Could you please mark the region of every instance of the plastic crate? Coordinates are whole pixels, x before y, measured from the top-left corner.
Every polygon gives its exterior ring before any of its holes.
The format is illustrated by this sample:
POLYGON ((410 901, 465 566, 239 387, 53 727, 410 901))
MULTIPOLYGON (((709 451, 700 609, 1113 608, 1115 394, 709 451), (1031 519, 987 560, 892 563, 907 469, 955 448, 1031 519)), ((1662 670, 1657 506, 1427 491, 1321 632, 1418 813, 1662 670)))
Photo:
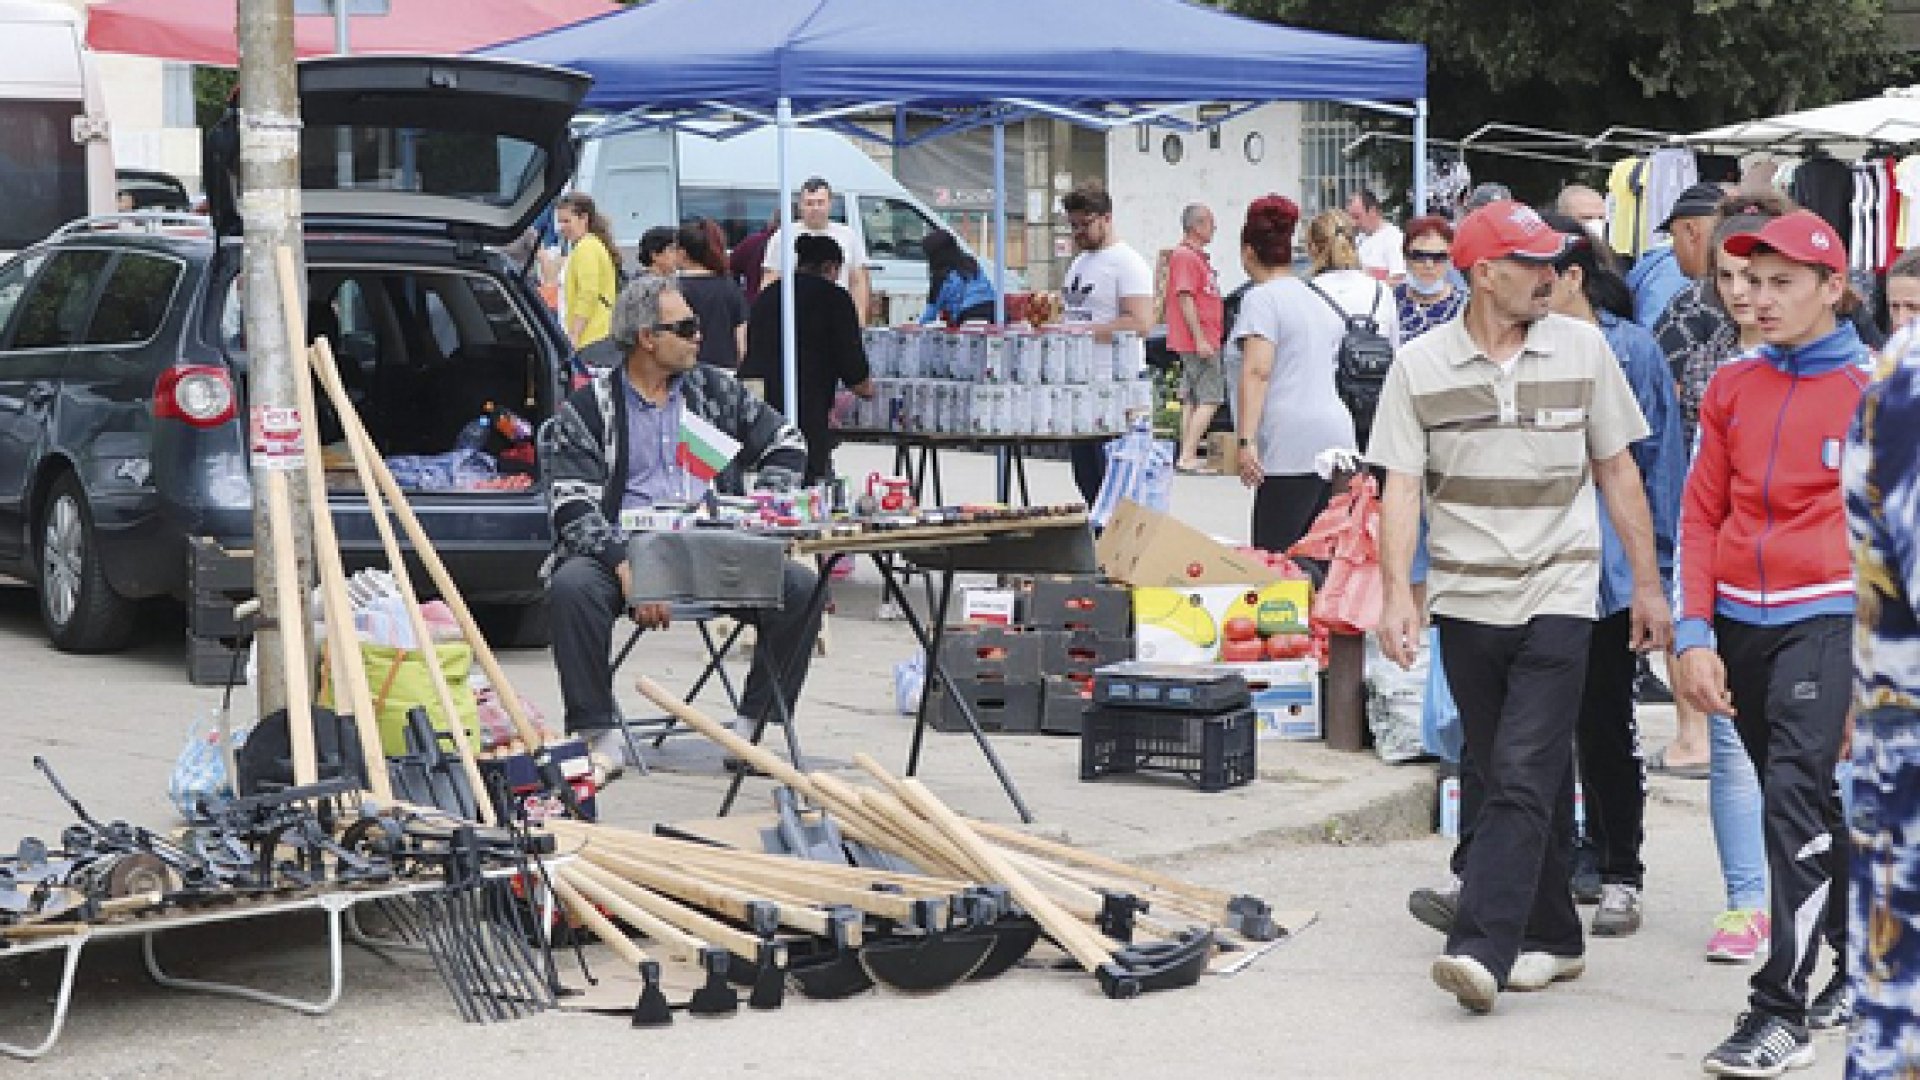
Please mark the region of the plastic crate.
POLYGON ((1044 679, 1044 691, 1041 711, 1040 732, 1047 735, 1080 736, 1083 731, 1083 715, 1090 703, 1091 680, 1068 676, 1046 675, 1044 679))
POLYGON ((1029 626, 1042 630, 1084 630, 1109 638, 1124 638, 1132 636, 1133 610, 1130 590, 1126 586, 1087 576, 1041 576, 1034 580, 1027 613, 1029 626))
POLYGON ((1250 707, 1209 715, 1184 715, 1162 712, 1093 706, 1083 712, 1081 743, 1081 780, 1087 781, 1122 773, 1162 773, 1183 776, 1204 792, 1217 792, 1251 782, 1256 772, 1256 717, 1250 707))
MULTIPOLYGON (((1038 734, 1042 724, 1043 688, 1039 681, 1005 681, 994 679, 955 679, 954 688, 972 710, 983 731, 1008 734, 1038 734)), ((943 690, 934 690, 941 695, 938 705, 929 715, 929 724, 936 731, 950 733, 969 732, 965 719, 951 697, 943 690)))

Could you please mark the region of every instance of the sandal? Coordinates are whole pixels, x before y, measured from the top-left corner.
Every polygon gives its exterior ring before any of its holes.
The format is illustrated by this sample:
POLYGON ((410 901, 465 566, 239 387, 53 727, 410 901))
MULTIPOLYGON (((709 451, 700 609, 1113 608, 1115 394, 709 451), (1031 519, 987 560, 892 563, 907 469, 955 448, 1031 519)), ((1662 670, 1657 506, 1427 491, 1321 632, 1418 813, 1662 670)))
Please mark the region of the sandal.
POLYGON ((1648 772, 1676 778, 1705 780, 1711 777, 1710 764, 1706 763, 1679 765, 1670 765, 1666 760, 1667 747, 1662 747, 1649 756, 1646 763, 1648 772))

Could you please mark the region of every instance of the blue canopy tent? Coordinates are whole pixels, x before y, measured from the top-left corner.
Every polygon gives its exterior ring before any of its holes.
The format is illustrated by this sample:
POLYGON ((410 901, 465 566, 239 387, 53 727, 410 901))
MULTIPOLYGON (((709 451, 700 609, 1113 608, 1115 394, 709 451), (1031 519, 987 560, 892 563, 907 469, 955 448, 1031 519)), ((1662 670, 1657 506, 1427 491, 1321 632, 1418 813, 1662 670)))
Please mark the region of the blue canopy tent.
MULTIPOLYGON (((1258 22, 1182 0, 974 0, 957 8, 948 0, 653 0, 642 5, 492 47, 483 53, 578 69, 596 78, 584 104, 618 115, 615 124, 674 126, 682 120, 723 115, 787 130, 801 124, 832 127, 863 138, 876 137, 847 118, 880 110, 894 113, 893 143, 904 145, 991 124, 996 177, 1004 177, 1005 123, 1040 114, 1099 129, 1146 122, 1180 128, 1198 127, 1180 113, 1199 104, 1231 103, 1229 116, 1271 101, 1332 100, 1403 117, 1412 122, 1414 206, 1426 206, 1426 52, 1420 45, 1363 40, 1258 22), (909 115, 933 115, 933 129, 908 137, 909 115)), ((796 402, 791 246, 782 255, 784 385, 796 402)), ((1004 294, 1005 184, 995 181, 995 291, 1004 294)), ((781 191, 794 190, 783 136, 778 166, 781 191)))

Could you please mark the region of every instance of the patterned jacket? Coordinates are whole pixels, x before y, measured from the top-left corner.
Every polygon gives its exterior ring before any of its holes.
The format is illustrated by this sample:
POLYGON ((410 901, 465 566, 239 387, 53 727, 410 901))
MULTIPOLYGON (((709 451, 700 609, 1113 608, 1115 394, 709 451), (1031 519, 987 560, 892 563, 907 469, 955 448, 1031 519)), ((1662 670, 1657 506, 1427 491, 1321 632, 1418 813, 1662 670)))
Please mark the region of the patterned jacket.
POLYGON ((1886 355, 1885 377, 1868 388, 1851 432, 1844 459, 1843 484, 1852 542, 1858 598, 1854 653, 1857 704, 1863 711, 1886 707, 1920 710, 1920 529, 1915 500, 1920 500, 1920 330, 1897 334, 1886 355))
MULTIPOLYGON (((613 569, 626 559, 626 533, 618 525, 628 467, 626 394, 613 380, 625 378, 624 366, 617 366, 574 392, 541 434, 541 457, 548 480, 548 500, 556 547, 548 569, 567 557, 594 557, 613 569)), ((784 490, 797 484, 805 468, 806 444, 800 431, 785 418, 748 393, 729 372, 701 364, 678 378, 682 405, 743 444, 733 463, 713 480, 715 489, 726 494, 744 493, 744 472, 755 471, 759 489, 784 490)))
POLYGON ((1719 305, 1717 291, 1709 278, 1690 281, 1675 296, 1653 325, 1654 337, 1666 356, 1677 387, 1684 445, 1692 447, 1697 432, 1700 404, 1714 372, 1725 363, 1740 356, 1737 326, 1719 305))

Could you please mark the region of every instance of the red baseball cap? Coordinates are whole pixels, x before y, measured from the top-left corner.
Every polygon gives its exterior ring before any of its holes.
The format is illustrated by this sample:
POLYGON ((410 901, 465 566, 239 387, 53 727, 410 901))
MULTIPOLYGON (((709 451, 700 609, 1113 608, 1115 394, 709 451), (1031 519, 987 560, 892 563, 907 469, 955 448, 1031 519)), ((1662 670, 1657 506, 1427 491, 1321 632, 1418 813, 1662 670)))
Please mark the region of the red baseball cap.
POLYGON ((1758 249, 1765 248, 1798 263, 1825 267, 1836 273, 1847 274, 1849 267, 1848 253, 1838 233, 1827 221, 1811 211, 1799 210, 1771 220, 1759 232, 1729 236, 1723 243, 1724 250, 1737 257, 1748 258, 1758 249))
POLYGON ((1488 204, 1467 215, 1457 227, 1451 250, 1453 265, 1464 271, 1485 260, 1507 258, 1523 262, 1548 263, 1565 253, 1570 238, 1553 228, 1530 207, 1515 200, 1500 200, 1488 204))

